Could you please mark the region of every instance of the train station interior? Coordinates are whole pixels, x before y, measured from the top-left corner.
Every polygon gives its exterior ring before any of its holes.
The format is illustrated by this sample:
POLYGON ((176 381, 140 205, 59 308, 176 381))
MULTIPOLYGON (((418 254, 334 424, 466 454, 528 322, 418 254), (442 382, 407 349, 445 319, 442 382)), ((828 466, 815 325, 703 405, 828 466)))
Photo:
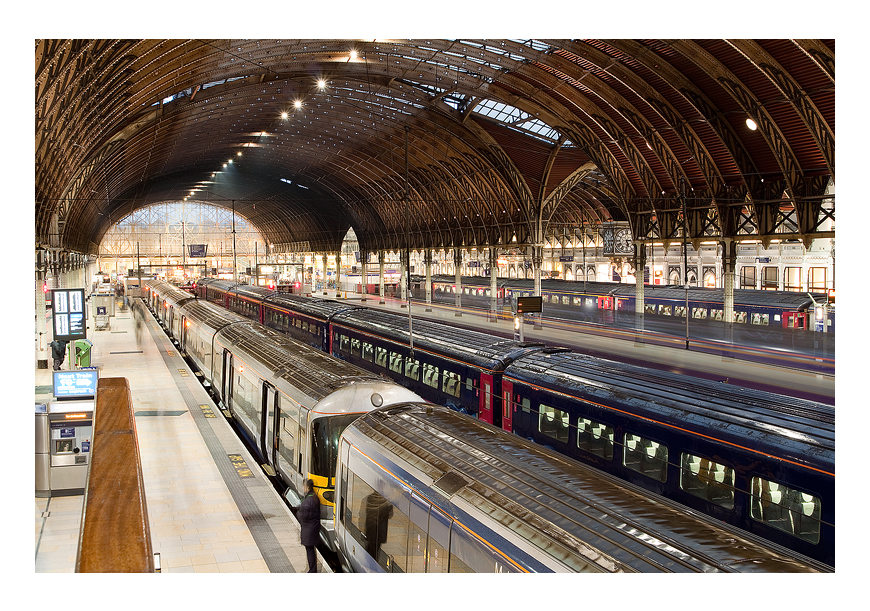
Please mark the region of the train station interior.
MULTIPOLYGON (((392 540, 360 562, 356 554, 372 545, 372 534, 351 526, 352 457, 336 434, 329 473, 322 476, 304 451, 281 459, 290 420, 278 415, 292 403, 301 417, 311 381, 281 386, 290 366, 239 357, 258 342, 272 342, 271 351, 324 349, 324 371, 366 372, 561 457, 605 472, 614 452, 612 479, 722 530, 650 572, 777 572, 783 588, 806 587, 795 572, 830 573, 800 597, 824 605, 853 572, 854 536, 834 537, 834 400, 858 398, 860 347, 854 312, 860 299, 858 219, 848 208, 836 266, 835 116, 854 117, 854 86, 835 94, 835 38, 361 39, 325 36, 307 39, 35 39, 34 273, 20 282, 35 312, 33 361, 14 356, 13 377, 34 375, 36 429, 34 566, 22 562, 23 534, 6 559, 12 574, 140 572, 220 574, 305 573, 309 568, 297 518, 303 478, 311 476, 322 511, 317 573, 436 571, 434 530, 419 565, 393 556, 392 540), (677 497, 710 458, 711 488, 731 485, 731 501, 677 497), (741 551, 758 544, 757 564, 718 559, 704 545, 726 539, 735 532, 741 551), (510 346, 515 352, 477 376, 441 363, 473 363, 510 346), (581 368, 599 359, 626 379, 610 390, 581 368), (629 452, 660 458, 661 476, 630 466, 629 452), (133 439, 115 458, 99 457, 100 445, 122 434, 133 439), (724 406, 721 423, 702 431, 701 409, 709 403, 724 406), (120 425, 99 418, 116 382, 120 425), (637 407, 641 425, 605 424, 602 413, 627 414, 637 407), (695 455, 676 450, 685 432, 697 436, 695 455), (120 493, 113 496, 94 480, 118 476, 120 493), (748 450, 761 476, 736 466, 748 450), (837 326, 848 332, 841 337, 839 383, 835 374, 837 326), (255 329, 239 340, 223 337, 231 326, 255 329), (561 354, 577 370, 541 366, 561 354), (245 367, 262 376, 245 396, 245 367), (722 447, 705 455, 700 447, 721 434, 722 447), (486 335, 493 339, 487 349, 465 348, 486 335), (138 534, 109 539, 119 525, 138 534), (784 518, 774 517, 767 503, 785 508, 784 518), (654 402, 663 415, 642 411, 654 402)), ((534 572, 532 558, 556 556, 551 542, 521 553, 481 530, 489 523, 455 496, 452 519, 498 559, 494 569, 476 569, 459 548, 442 549, 462 572, 534 572)), ((349 605, 355 597, 321 578, 269 584, 264 602, 321 604, 324 590, 349 605)), ((192 591, 175 577, 169 590, 184 603, 256 604, 250 584, 224 592, 231 580, 200 582, 192 591)), ((593 570, 635 572, 624 545, 617 552, 560 524, 540 531, 597 552, 593 570)), ((401 468, 361 452, 417 496, 432 504, 455 493, 436 477, 428 494, 408 483, 423 459, 401 468)), ((542 581, 516 597, 488 579, 503 604, 555 604, 542 581)), ((848 445, 866 416, 847 409, 837 428, 848 445)), ((656 549, 682 549, 684 533, 650 530, 656 549)), ((15 477, 16 518, 25 513, 30 471, 15 477)), ((785 36, 807 29, 788 18, 771 32, 785 36)), ((309 427, 288 434, 314 443, 316 407, 309 427)), ((776 595, 746 580, 758 600, 774 602, 776 595)), ((463 595, 483 600, 470 583, 454 576, 463 595)), ((837 515, 851 525, 854 508, 841 502, 837 515)), ((705 586, 683 575, 686 592, 702 593, 705 586)), ((848 170, 839 194, 856 196, 848 170)), ((12 347, 24 341, 25 328, 14 324, 12 347)), ((861 156, 846 142, 847 169, 861 156)), ((160 593, 144 592, 142 602, 158 603, 160 593)))

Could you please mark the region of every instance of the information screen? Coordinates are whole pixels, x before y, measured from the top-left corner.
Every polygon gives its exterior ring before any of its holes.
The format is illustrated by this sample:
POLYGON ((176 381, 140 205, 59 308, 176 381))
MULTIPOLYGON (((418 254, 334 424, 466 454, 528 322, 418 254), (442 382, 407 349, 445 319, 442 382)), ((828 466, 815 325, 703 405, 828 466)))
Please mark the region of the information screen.
POLYGON ((66 398, 78 398, 91 397, 95 396, 98 379, 98 370, 77 370, 75 371, 53 371, 53 386, 54 396, 59 399, 66 398))
POLYGON ((52 289, 52 307, 54 339, 65 340, 69 341, 86 338, 86 325, 84 299, 84 289, 52 289))

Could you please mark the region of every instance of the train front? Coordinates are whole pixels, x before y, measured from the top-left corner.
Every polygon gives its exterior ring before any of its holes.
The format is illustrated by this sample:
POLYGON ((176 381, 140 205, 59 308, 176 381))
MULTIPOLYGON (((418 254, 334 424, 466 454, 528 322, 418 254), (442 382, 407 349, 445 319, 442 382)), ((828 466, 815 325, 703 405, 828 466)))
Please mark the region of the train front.
POLYGON ((334 524, 335 494, 335 477, 340 436, 347 426, 362 415, 378 408, 404 402, 425 402, 419 395, 384 378, 367 377, 347 380, 345 384, 321 400, 310 412, 308 430, 310 445, 307 468, 308 475, 314 483, 315 491, 321 503, 321 536, 331 550, 336 551, 334 524))

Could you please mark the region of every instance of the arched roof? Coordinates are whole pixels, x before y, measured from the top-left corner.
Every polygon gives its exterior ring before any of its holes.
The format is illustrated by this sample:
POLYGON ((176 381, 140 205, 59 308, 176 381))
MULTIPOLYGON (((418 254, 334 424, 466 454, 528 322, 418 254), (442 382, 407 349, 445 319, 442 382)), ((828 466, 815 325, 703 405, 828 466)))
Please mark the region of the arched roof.
POLYGON ((277 248, 334 252, 352 225, 364 250, 458 246, 533 245, 571 233, 577 227, 611 221, 629 222, 635 240, 672 240, 682 233, 684 204, 690 239, 782 234, 807 240, 830 214, 820 204, 834 173, 834 40, 637 40, 36 40, 36 243, 91 254, 114 219, 150 203, 187 197, 234 204, 277 248))

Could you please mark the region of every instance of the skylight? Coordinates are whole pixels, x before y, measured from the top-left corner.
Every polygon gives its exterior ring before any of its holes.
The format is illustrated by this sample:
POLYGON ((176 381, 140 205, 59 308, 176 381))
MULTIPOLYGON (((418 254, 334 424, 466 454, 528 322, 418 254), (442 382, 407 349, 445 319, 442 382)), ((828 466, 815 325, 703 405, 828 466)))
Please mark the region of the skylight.
MULTIPOLYGON (((474 112, 486 116, 502 123, 510 128, 547 142, 552 143, 558 142, 561 136, 560 132, 544 122, 521 110, 512 106, 488 99, 483 101, 474 108, 474 112)), ((566 142, 564 146, 574 146, 570 143, 566 142)))

